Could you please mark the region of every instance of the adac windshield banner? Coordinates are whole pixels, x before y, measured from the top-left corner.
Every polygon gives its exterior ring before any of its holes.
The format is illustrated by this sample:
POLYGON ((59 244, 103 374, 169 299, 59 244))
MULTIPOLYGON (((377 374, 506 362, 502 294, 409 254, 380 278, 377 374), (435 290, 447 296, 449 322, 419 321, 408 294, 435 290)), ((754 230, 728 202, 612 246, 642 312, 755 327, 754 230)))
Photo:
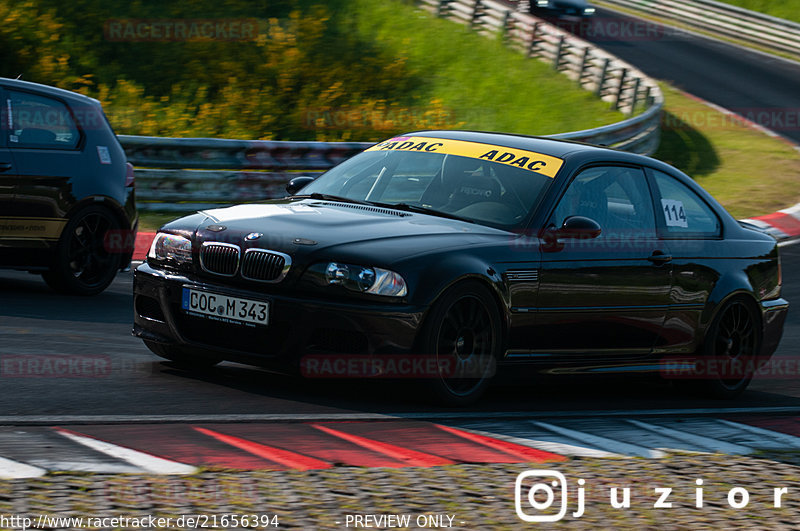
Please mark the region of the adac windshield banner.
POLYGON ((370 147, 365 151, 402 151, 428 153, 446 154, 466 157, 503 164, 523 169, 552 178, 556 175, 563 163, 561 159, 551 156, 530 151, 482 143, 466 141, 414 136, 410 137, 395 137, 370 147))

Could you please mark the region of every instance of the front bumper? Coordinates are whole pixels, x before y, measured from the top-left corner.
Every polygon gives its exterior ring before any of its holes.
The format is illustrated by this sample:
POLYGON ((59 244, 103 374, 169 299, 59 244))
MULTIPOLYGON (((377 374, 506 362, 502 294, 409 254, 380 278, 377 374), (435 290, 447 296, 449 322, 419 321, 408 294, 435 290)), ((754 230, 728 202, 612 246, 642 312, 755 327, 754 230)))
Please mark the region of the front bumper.
POLYGON ((788 313, 789 303, 784 299, 780 298, 775 300, 761 301, 760 306, 762 314, 762 334, 763 341, 760 355, 764 357, 768 357, 772 355, 777 348, 783 334, 784 324, 788 313))
POLYGON ((229 360, 264 366, 285 365, 295 366, 305 354, 372 356, 371 355, 412 353, 424 308, 400 305, 366 303, 362 301, 336 301, 244 290, 157 269, 144 263, 134 271, 134 335, 153 342, 188 347, 194 352, 229 360), (186 314, 181 308, 183 286, 250 299, 261 299, 269 302, 269 326, 252 327, 222 323, 186 314))

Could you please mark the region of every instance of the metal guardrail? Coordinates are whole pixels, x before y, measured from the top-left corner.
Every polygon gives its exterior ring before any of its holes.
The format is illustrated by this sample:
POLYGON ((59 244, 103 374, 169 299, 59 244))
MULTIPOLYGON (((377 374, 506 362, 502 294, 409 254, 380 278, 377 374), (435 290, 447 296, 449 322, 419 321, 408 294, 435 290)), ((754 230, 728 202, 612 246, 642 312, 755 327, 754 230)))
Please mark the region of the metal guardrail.
POLYGON ((800 58, 800 24, 713 0, 602 0, 601 5, 615 6, 641 12, 662 18, 671 19, 686 25, 725 37, 749 43, 761 48, 794 56, 800 58))
MULTIPOLYGON (((189 211, 216 206, 284 196, 285 182, 300 175, 317 175, 366 148, 373 143, 261 141, 198 138, 188 139, 119 135, 129 161, 136 167, 137 199, 140 209, 189 211)), ((477 32, 493 35, 502 34, 510 46, 550 64, 574 80, 580 87, 592 91, 615 108, 630 114, 643 107, 645 112, 617 123, 587 130, 549 135, 553 137, 604 145, 643 154, 652 154, 658 146, 663 97, 657 84, 635 68, 606 52, 539 19, 492 0, 414 0, 421 7, 438 15, 469 24, 477 32)))
POLYGON ((176 211, 190 211, 216 206, 285 196, 285 185, 291 178, 302 175, 316 176, 365 149, 374 143, 339 142, 256 141, 204 138, 173 138, 118 135, 129 162, 135 166, 137 203, 140 209, 176 211))

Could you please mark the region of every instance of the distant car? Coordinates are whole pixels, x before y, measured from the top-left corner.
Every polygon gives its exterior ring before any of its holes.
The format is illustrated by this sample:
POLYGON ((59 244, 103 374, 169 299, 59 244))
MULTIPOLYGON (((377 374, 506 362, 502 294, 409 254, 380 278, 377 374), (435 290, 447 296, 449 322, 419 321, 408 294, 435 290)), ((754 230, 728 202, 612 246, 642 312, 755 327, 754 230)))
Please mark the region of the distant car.
POLYGON ((531 0, 530 5, 530 13, 538 16, 559 18, 559 17, 582 18, 594 16, 596 9, 593 5, 583 0, 531 0))
POLYGON ((0 267, 40 272, 47 283, 56 290, 70 294, 91 295, 99 293, 111 283, 117 271, 130 265, 138 217, 135 204, 133 170, 98 101, 76 93, 30 82, 0 78, 0 120, 2 127, 0 134, 0 267))
POLYGON ((579 373, 661 371, 663 359, 679 356, 745 368, 738 373, 708 374, 686 382, 716 396, 733 397, 746 389, 756 364, 775 352, 789 305, 781 296, 779 249, 774 238, 740 224, 690 178, 667 164, 642 156, 573 142, 492 133, 428 131, 410 133, 376 144, 317 178, 299 177, 290 182, 286 199, 203 211, 163 225, 134 277, 135 333, 157 355, 192 367, 228 360, 298 370, 307 376, 393 376, 419 379, 442 402, 463 405, 478 399, 497 369, 579 373))

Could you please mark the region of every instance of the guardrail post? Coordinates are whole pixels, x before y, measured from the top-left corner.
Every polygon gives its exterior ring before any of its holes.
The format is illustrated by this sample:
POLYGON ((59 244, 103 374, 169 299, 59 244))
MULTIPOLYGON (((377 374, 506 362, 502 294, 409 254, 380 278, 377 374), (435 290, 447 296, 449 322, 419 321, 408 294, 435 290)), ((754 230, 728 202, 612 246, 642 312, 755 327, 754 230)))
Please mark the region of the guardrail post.
POLYGON ((653 88, 652 86, 648 85, 646 88, 645 96, 644 98, 645 106, 647 107, 651 106, 653 102, 653 98, 651 93, 653 88))
POLYGON ((531 33, 529 46, 527 55, 530 57, 536 55, 537 40, 537 36, 540 23, 536 22, 533 27, 531 33))
POLYGON ((449 11, 449 4, 450 0, 439 0, 439 3, 437 11, 437 16, 442 18, 446 16, 448 11, 449 11))
POLYGON ((501 29, 503 41, 507 41, 509 39, 511 20, 511 16, 512 12, 509 10, 505 10, 504 16, 501 29))
POLYGON ((638 95, 641 79, 637 76, 634 81, 634 85, 631 100, 631 105, 629 114, 632 115, 635 113, 635 109, 638 102, 638 95))
POLYGON ((606 58, 603 65, 599 75, 598 84, 596 91, 596 97, 602 97, 602 91, 605 83, 608 70, 611 60, 608 58, 606 58))
POLYGON ((626 67, 621 70, 620 80, 619 83, 616 97, 615 102, 613 108, 615 110, 619 110, 623 92, 624 90, 624 84, 626 80, 627 71, 626 67))
POLYGON ((581 60, 580 68, 578 74, 577 82, 579 86, 582 86, 583 77, 586 69, 591 51, 591 48, 588 46, 584 48, 581 60))
POLYGON ((555 56, 553 64, 553 70, 559 70, 565 42, 565 36, 562 34, 559 39, 555 56))
POLYGON ((475 0, 470 25, 471 28, 475 28, 479 22, 481 4, 481 0, 475 0))

